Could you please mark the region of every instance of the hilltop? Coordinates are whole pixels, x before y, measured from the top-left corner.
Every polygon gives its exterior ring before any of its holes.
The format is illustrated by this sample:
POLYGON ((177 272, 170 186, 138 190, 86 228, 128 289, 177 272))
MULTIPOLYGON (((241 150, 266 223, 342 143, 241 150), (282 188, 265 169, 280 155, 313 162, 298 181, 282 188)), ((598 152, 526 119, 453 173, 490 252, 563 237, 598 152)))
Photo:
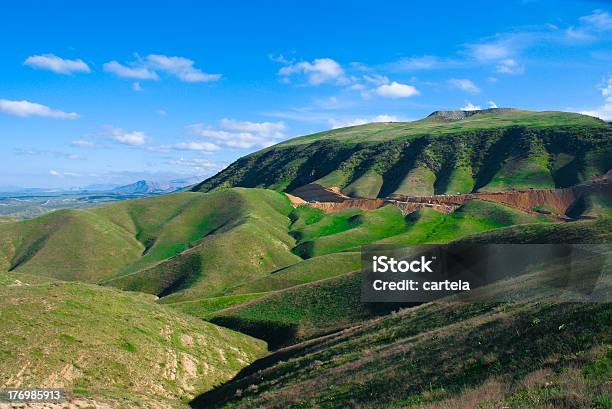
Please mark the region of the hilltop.
POLYGON ((205 192, 227 187, 262 187, 289 192, 310 183, 316 183, 328 188, 337 187, 343 194, 354 197, 386 197, 392 195, 425 195, 506 190, 511 189, 568 187, 607 172, 612 161, 612 127, 603 121, 584 115, 562 112, 534 112, 510 109, 492 109, 482 111, 436 112, 424 119, 412 122, 376 123, 333 130, 291 139, 241 158, 219 173, 196 186, 192 190, 205 192))

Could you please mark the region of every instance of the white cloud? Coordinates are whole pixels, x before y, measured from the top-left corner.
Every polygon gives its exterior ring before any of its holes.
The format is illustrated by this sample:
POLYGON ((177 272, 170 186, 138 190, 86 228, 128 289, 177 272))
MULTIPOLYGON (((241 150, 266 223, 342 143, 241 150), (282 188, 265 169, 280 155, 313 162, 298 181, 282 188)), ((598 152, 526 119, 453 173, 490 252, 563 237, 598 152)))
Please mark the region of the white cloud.
POLYGON ((242 132, 247 132, 256 134, 267 137, 280 138, 285 137, 286 125, 282 122, 261 122, 239 121, 225 118, 220 121, 221 127, 226 130, 242 132))
POLYGON ((160 109, 157 111, 158 115, 162 116, 166 116, 167 115, 167 111, 163 110, 164 109, 160 109))
POLYGON ((167 163, 171 165, 180 166, 190 167, 195 169, 198 171, 208 171, 222 168, 220 165, 201 158, 187 158, 181 157, 176 159, 170 159, 167 163))
POLYGON ((132 132, 125 131, 119 128, 108 127, 111 137, 116 141, 122 144, 133 146, 138 146, 143 145, 147 142, 148 138, 144 132, 140 131, 130 131, 132 132))
POLYGON ((594 29, 602 31, 612 30, 612 17, 608 12, 601 10, 595 10, 592 14, 585 16, 581 17, 580 20, 582 23, 591 27, 594 29))
POLYGON ((302 74, 306 76, 308 82, 312 85, 318 85, 329 82, 335 82, 344 83, 348 80, 346 80, 344 71, 340 64, 334 60, 329 58, 320 58, 311 62, 303 61, 283 67, 278 71, 279 75, 286 77, 297 74, 302 74))
POLYGON ((448 82, 451 87, 456 88, 469 93, 479 93, 480 91, 479 87, 474 84, 471 80, 467 79, 458 79, 452 78, 454 79, 449 79, 448 82))
POLYGON ((261 122, 239 121, 231 119, 222 119, 219 123, 219 128, 214 128, 201 124, 188 125, 187 129, 194 135, 204 138, 214 139, 217 143, 225 146, 234 148, 247 149, 255 147, 266 147, 274 144, 286 137, 286 125, 282 122, 261 122))
POLYGON ((79 59, 76 60, 64 59, 53 54, 45 54, 43 55, 34 55, 27 58, 24 62, 24 64, 35 68, 43 69, 62 74, 70 74, 76 72, 83 72, 88 73, 91 71, 89 67, 86 63, 79 59))
POLYGON ((459 108, 463 111, 470 111, 481 110, 481 107, 477 105, 475 105, 468 101, 465 101, 465 105, 461 108, 459 108))
POLYGON ((84 148, 91 148, 95 147, 95 144, 92 142, 87 140, 79 139, 80 140, 75 140, 71 142, 71 145, 75 147, 84 148))
POLYGON ((116 61, 111 61, 103 65, 103 69, 108 72, 112 73, 120 77, 133 79, 148 80, 156 80, 160 78, 157 73, 142 65, 127 66, 120 63, 116 61))
POLYGON ((604 104, 597 108, 592 110, 584 110, 579 113, 596 117, 606 121, 612 121, 612 77, 609 77, 604 85, 600 88, 602 96, 604 97, 604 104))
POLYGON ((185 82, 204 82, 215 81, 221 78, 221 74, 211 74, 205 73, 194 66, 194 61, 183 57, 159 55, 152 54, 147 57, 147 63, 153 69, 166 72, 185 82))
POLYGON ((62 172, 55 170, 51 170, 50 169, 49 174, 55 177, 66 177, 64 176, 71 177, 79 177, 82 175, 74 172, 62 172))
POLYGON ((375 74, 363 75, 363 79, 370 83, 374 84, 375 85, 381 85, 388 84, 390 81, 388 77, 374 73, 375 74))
POLYGON ((212 74, 206 73, 195 67, 195 61, 182 57, 151 54, 144 58, 139 58, 135 61, 122 64, 116 61, 110 61, 104 65, 104 70, 112 73, 120 77, 143 80, 157 80, 162 72, 175 77, 184 82, 190 82, 190 83, 215 81, 221 79, 221 74, 212 74))
POLYGON ((567 39, 572 42, 589 42, 595 40, 595 36, 591 34, 584 29, 580 28, 569 27, 565 32, 567 39))
POLYGON ((373 117, 349 118, 334 119, 332 118, 328 120, 329 125, 334 129, 340 128, 360 125, 377 122, 400 122, 404 120, 394 115, 381 114, 373 117))
POLYGON ((19 155, 40 156, 52 156, 56 158, 70 160, 74 161, 77 160, 83 160, 84 158, 78 155, 66 152, 54 150, 41 149, 35 148, 29 149, 16 149, 16 153, 19 155))
POLYGON ((132 85, 132 89, 137 92, 142 91, 142 88, 139 82, 134 82, 132 85))
POLYGON ((492 101, 488 101, 489 108, 498 108, 498 106, 495 102, 491 100, 492 101))
POLYGON ((413 96, 419 95, 419 91, 413 86, 405 84, 402 84, 394 81, 389 84, 384 84, 375 89, 375 93, 381 97, 390 98, 405 98, 413 96))
POLYGON ((188 142, 181 142, 174 145, 174 148, 180 150, 190 150, 195 151, 212 152, 216 151, 220 149, 220 147, 213 143, 208 142, 194 141, 188 142))
POLYGON ((396 69, 401 70, 411 71, 416 70, 423 70, 434 69, 439 67, 444 64, 438 57, 429 55, 417 57, 404 58, 397 62, 393 64, 396 69))
POLYGON ((66 112, 54 109, 44 105, 24 100, 18 101, 14 100, 0 99, 0 112, 10 115, 21 117, 27 117, 36 116, 70 120, 78 118, 78 114, 73 112, 66 112))
POLYGON ((496 69, 497 73, 510 74, 520 74, 524 73, 524 66, 519 63, 513 59, 504 59, 497 64, 496 69))

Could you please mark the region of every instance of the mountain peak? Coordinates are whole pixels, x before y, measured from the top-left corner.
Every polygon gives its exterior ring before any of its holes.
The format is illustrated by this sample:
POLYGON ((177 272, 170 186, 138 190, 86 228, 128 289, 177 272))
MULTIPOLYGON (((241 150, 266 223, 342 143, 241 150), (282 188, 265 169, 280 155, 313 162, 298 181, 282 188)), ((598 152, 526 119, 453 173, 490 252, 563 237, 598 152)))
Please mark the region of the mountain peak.
POLYGON ((493 113, 510 112, 515 111, 518 109, 510 108, 487 108, 489 109, 473 110, 456 110, 446 111, 440 110, 432 112, 428 117, 445 121, 461 120, 472 116, 478 114, 493 113))

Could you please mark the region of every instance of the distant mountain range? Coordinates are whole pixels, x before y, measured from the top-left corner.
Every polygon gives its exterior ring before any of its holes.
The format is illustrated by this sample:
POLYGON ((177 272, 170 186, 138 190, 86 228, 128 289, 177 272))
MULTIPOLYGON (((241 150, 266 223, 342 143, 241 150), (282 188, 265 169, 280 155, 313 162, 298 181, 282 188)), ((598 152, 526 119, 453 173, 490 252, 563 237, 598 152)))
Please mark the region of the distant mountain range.
POLYGON ((21 196, 42 196, 71 195, 94 194, 137 195, 144 195, 169 193, 181 190, 197 183, 200 179, 196 177, 191 177, 166 181, 140 180, 126 185, 110 184, 93 184, 82 187, 77 187, 65 189, 57 188, 27 188, 16 186, 0 186, 0 196, 6 197, 21 196))

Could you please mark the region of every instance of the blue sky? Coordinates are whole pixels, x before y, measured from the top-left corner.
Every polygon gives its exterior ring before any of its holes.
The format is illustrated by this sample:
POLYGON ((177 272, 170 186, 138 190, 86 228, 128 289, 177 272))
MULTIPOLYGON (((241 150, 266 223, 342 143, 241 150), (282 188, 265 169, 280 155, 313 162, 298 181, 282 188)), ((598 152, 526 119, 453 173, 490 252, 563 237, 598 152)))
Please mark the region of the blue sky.
POLYGON ((95 5, 80 1, 22 1, 3 4, 0 16, 0 176, 0 186, 71 187, 99 183, 127 183, 140 179, 165 180, 194 176, 206 178, 239 157, 285 139, 307 133, 366 122, 418 119, 437 109, 470 109, 500 106, 539 110, 564 110, 582 112, 612 120, 612 2, 575 1, 529 1, 438 3, 350 1, 310 1, 306 2, 242 1, 209 2, 176 0, 171 2, 101 2, 95 5))

